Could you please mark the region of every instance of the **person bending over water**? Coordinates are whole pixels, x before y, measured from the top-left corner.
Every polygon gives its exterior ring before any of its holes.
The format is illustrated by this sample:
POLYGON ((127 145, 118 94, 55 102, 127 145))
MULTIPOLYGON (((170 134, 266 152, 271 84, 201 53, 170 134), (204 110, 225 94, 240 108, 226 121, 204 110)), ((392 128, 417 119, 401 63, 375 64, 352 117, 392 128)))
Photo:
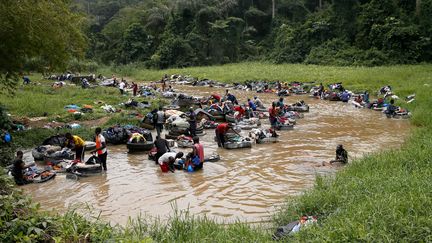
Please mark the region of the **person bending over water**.
POLYGON ((218 145, 218 147, 224 147, 225 141, 225 136, 228 131, 230 129, 234 131, 233 128, 232 124, 228 123, 221 123, 216 127, 215 132, 218 145))
POLYGON ((72 135, 71 133, 66 133, 65 136, 67 140, 66 139, 65 146, 68 147, 72 147, 74 148, 76 153, 75 160, 82 161, 84 161, 84 157, 85 143, 83 139, 76 135, 72 135))
POLYGON ((174 164, 175 160, 178 159, 182 158, 184 154, 181 152, 175 153, 177 152, 168 152, 164 154, 158 159, 158 162, 163 172, 167 172, 166 169, 167 169, 172 172, 174 172, 175 169, 174 164))

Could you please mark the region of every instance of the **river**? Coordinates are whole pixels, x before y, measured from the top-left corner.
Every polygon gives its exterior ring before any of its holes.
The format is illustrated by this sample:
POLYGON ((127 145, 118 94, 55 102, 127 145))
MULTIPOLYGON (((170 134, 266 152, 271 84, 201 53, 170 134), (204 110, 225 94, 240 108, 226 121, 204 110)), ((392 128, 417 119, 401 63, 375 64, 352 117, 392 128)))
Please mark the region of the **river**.
MULTIPOLYGON (((43 210, 63 212, 71 205, 77 205, 84 208, 85 204, 91 206, 96 214, 100 213, 101 217, 114 223, 125 224, 129 217, 135 217, 139 215, 158 216, 165 218, 172 214, 174 208, 181 210, 188 209, 192 214, 206 215, 225 222, 232 222, 236 220, 251 222, 265 221, 277 207, 282 204, 286 196, 295 195, 311 187, 317 174, 332 174, 340 168, 319 165, 334 158, 336 144, 343 144, 349 153, 350 161, 354 159, 379 150, 399 147, 409 132, 409 121, 389 119, 379 112, 365 109, 358 109, 348 103, 321 101, 304 96, 284 97, 287 104, 303 99, 310 105, 310 112, 306 113, 304 118, 298 120, 294 130, 280 132, 280 143, 254 145, 252 149, 226 150, 219 148, 213 139, 215 131, 209 130, 201 139, 206 154, 219 153, 222 159, 217 162, 204 164, 204 170, 194 173, 178 171, 174 173, 162 173, 153 161, 148 161, 146 153, 128 154, 125 146, 108 146, 108 172, 103 174, 76 180, 66 179, 65 175, 59 174, 54 180, 41 184, 34 184, 23 187, 26 192, 32 195, 34 201, 40 203, 43 210)), ((176 86, 179 90, 192 94, 203 96, 216 92, 223 93, 225 89, 220 89, 204 87, 176 86)), ((252 98, 256 93, 232 90, 239 100, 245 101, 247 97, 252 98)), ((258 94, 266 106, 278 98, 274 94, 258 94)), ((268 120, 263 120, 263 127, 269 127, 268 120)), ((26 160, 32 159, 26 154, 26 160)))

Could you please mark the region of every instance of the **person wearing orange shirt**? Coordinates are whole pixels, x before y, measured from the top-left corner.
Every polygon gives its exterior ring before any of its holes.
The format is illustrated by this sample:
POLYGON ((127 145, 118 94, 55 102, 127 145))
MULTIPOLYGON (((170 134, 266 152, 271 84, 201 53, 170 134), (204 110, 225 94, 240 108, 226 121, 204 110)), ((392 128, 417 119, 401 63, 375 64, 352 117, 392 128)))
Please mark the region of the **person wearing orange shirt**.
POLYGON ((91 152, 97 152, 97 156, 101 163, 104 171, 107 171, 107 167, 106 163, 107 159, 107 155, 106 142, 105 138, 101 133, 102 131, 100 127, 99 127, 95 129, 95 137, 96 147, 94 151, 91 152))

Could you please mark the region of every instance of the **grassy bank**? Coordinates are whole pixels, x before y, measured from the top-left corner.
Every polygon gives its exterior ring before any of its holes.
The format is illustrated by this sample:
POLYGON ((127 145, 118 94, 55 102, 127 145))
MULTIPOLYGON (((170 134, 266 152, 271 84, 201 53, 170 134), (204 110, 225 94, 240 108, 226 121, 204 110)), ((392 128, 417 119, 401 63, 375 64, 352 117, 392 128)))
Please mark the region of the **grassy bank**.
MULTIPOLYGON (((141 80, 157 80, 165 73, 171 74, 175 73, 224 81, 234 81, 238 82, 250 79, 298 81, 307 81, 342 82, 347 89, 376 91, 383 85, 391 85, 401 98, 409 94, 416 93, 416 100, 408 105, 402 100, 397 102, 413 112, 412 122, 415 127, 409 139, 403 143, 401 149, 379 152, 355 161, 331 178, 318 178, 314 187, 298 197, 290 198, 274 217, 275 226, 285 224, 305 214, 319 216, 319 224, 294 236, 292 240, 299 241, 407 241, 432 241, 430 229, 432 228, 432 184, 430 180, 432 176, 432 102, 430 98, 432 83, 432 65, 377 67, 376 68, 328 67, 297 65, 275 65, 256 63, 245 63, 213 67, 204 67, 158 71, 134 69, 130 67, 122 67, 115 70, 102 70, 105 75, 115 73, 141 80)), ((210 219, 193 217, 188 215, 179 215, 166 222, 148 222, 143 218, 135 220, 125 227, 113 227, 99 221, 90 223, 81 216, 71 212, 63 216, 56 216, 57 226, 47 227, 37 226, 47 235, 59 237, 62 241, 83 239, 86 235, 95 241, 110 240, 135 241, 139 239, 167 242, 263 242, 272 240, 270 232, 262 227, 255 228, 241 223, 224 226, 210 219)), ((0 233, 12 227, 1 223, 6 221, 0 218, 0 233)), ((17 232, 30 229, 23 226, 12 228, 17 232)))
MULTIPOLYGON (((87 139, 94 134, 90 128, 97 126, 105 127, 117 124, 127 124, 138 125, 141 120, 131 114, 139 113, 144 116, 150 109, 139 109, 127 108, 120 104, 125 102, 132 96, 121 96, 117 88, 107 87, 98 87, 91 89, 83 89, 78 86, 66 86, 61 88, 55 89, 50 86, 53 81, 45 80, 41 79, 40 74, 31 76, 33 83, 40 83, 37 85, 20 85, 15 91, 14 95, 0 93, 0 102, 7 110, 15 120, 26 125, 33 129, 20 132, 15 132, 12 134, 16 145, 21 148, 29 148, 40 144, 45 138, 58 133, 64 133, 71 130, 65 129, 42 129, 44 125, 55 122, 59 125, 74 123, 78 123, 82 125, 82 129, 73 130, 73 132, 87 139), (68 112, 64 107, 71 104, 75 104, 81 107, 88 105, 93 107, 93 113, 84 113, 78 120, 73 113, 68 112), (118 113, 107 113, 100 107, 105 104, 111 105, 121 111, 118 113)), ((152 104, 152 108, 159 107, 160 99, 138 98, 134 99, 138 101, 150 101, 152 104)))

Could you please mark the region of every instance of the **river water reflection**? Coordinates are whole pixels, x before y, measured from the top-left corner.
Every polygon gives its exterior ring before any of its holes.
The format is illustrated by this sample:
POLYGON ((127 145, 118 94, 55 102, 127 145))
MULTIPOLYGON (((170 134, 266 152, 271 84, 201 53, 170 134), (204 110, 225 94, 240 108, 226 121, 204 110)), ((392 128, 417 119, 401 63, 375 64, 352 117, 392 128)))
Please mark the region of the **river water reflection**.
MULTIPOLYGON (((48 210, 64 211, 69 205, 76 203, 87 203, 101 212, 102 218, 117 223, 124 224, 130 216, 135 218, 138 214, 164 217, 170 215, 174 204, 179 209, 188 209, 195 214, 206 214, 221 220, 230 221, 237 219, 251 222, 267 220, 276 206, 282 204, 286 195, 295 195, 312 186, 316 174, 325 174, 334 173, 337 168, 317 166, 333 158, 336 145, 342 142, 348 151, 351 159, 382 149, 397 148, 408 134, 409 121, 387 119, 384 115, 379 112, 355 108, 350 104, 315 100, 304 96, 285 97, 286 103, 292 103, 303 98, 310 106, 310 112, 305 114, 304 119, 298 120, 294 130, 280 132, 280 143, 255 145, 251 149, 231 150, 220 149, 213 140, 214 132, 207 129, 207 135, 200 138, 205 148, 205 153, 209 154, 216 151, 223 158, 218 162, 205 164, 204 170, 194 173, 186 173, 179 171, 175 173, 161 173, 159 167, 147 159, 147 154, 128 154, 125 146, 109 146, 108 165, 108 173, 77 180, 71 180, 60 174, 53 180, 43 184, 24 186, 25 190, 33 196, 34 201, 41 203, 42 208, 48 210)), ((176 86, 182 91, 203 96, 216 92, 223 93, 225 89, 183 86, 176 86)), ((245 101, 247 97, 252 98, 256 93, 232 90, 239 100, 245 101)), ((276 94, 258 94, 267 106, 277 99, 276 94)), ((264 121, 263 126, 268 127, 268 121, 264 121)))

